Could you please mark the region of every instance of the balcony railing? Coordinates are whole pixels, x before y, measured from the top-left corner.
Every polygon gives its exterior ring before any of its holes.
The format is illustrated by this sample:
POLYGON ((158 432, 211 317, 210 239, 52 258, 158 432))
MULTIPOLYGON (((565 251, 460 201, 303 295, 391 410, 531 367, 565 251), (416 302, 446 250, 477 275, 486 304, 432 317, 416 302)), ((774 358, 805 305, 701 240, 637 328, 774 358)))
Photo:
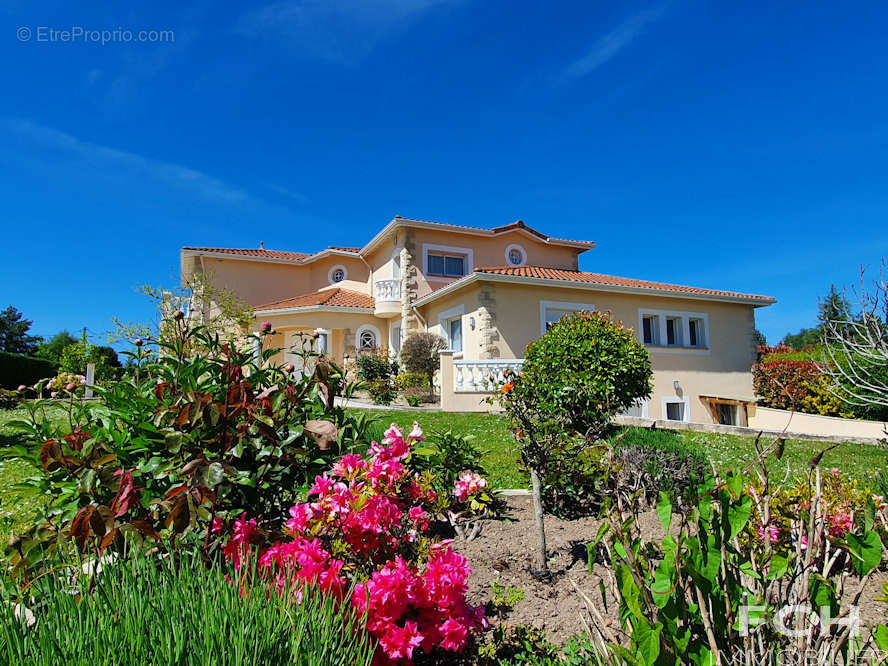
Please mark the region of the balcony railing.
POLYGON ((492 392, 505 382, 505 371, 519 372, 523 364, 524 359, 510 359, 506 360, 454 360, 454 388, 456 392, 492 392))
POLYGON ((387 279, 385 280, 377 280, 375 283, 375 298, 376 302, 400 302, 401 298, 401 279, 387 279))

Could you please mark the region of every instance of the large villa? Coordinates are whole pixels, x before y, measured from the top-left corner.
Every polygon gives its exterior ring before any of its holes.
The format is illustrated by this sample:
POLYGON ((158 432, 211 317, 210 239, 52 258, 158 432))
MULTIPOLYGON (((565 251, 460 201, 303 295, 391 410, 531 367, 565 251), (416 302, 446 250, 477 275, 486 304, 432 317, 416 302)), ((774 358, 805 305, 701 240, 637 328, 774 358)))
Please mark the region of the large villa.
POLYGON ((481 401, 490 377, 520 365, 524 349, 567 312, 596 310, 613 312, 614 318, 635 329, 639 339, 649 350, 655 375, 652 398, 637 405, 631 415, 670 420, 747 425, 747 406, 754 402, 750 368, 755 359, 755 309, 776 302, 766 296, 647 281, 579 271, 578 255, 594 248, 595 242, 551 237, 519 221, 488 229, 410 219, 397 216, 362 247, 331 247, 315 253, 259 249, 184 247, 180 253, 183 276, 199 271, 211 276, 217 286, 230 289, 254 309, 258 322, 270 321, 278 335, 275 345, 289 350, 304 332, 318 332, 318 349, 338 360, 380 347, 397 354, 403 340, 413 332, 429 330, 446 338, 450 349, 442 355, 441 389, 442 407, 453 410, 479 411, 490 408, 481 401))

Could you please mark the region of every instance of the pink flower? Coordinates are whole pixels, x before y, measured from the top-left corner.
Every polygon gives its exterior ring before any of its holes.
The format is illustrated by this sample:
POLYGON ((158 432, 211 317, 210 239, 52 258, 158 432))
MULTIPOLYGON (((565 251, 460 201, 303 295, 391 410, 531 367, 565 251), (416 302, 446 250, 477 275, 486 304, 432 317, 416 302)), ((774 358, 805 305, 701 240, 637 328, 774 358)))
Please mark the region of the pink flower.
POLYGON ((807 550, 808 546, 808 540, 807 536, 802 535, 800 539, 801 543, 801 549, 803 550, 807 550))
POLYGON ((271 323, 267 321, 263 322, 262 322, 260 326, 260 330, 263 334, 267 334, 271 332, 273 327, 271 323))
POLYGON ((69 383, 65 385, 65 390, 71 392, 69 391, 73 391, 76 387, 77 386, 73 383, 69 383))
POLYGON ((326 472, 320 476, 316 476, 314 484, 308 492, 309 496, 314 495, 325 496, 333 486, 333 481, 328 476, 326 472))
POLYGON ((465 471, 459 475, 458 479, 455 483, 453 494, 461 502, 465 502, 469 496, 473 495, 481 491, 486 485, 486 480, 475 472, 465 471))
POLYGON ((830 471, 831 474, 835 477, 839 477, 840 475, 840 470, 837 468, 832 468, 830 471))
POLYGON ((779 528, 773 524, 761 526, 758 528, 759 540, 774 543, 779 540, 779 528))
POLYGON ((216 516, 213 519, 210 530, 211 533, 217 533, 222 531, 224 524, 220 517, 216 516))
POLYGON ((407 438, 417 441, 425 441, 424 433, 418 422, 414 421, 412 429, 407 438))
POLYGON ((50 397, 53 398, 57 397, 57 392, 54 391, 50 393, 50 397))
POLYGON ((440 644, 443 649, 456 652, 462 650, 467 641, 468 630, 466 626, 452 618, 448 618, 441 626, 439 632, 443 636, 440 644))
POLYGON ((830 520, 829 533, 833 536, 842 536, 851 530, 853 526, 853 520, 851 515, 846 513, 831 515, 830 520))

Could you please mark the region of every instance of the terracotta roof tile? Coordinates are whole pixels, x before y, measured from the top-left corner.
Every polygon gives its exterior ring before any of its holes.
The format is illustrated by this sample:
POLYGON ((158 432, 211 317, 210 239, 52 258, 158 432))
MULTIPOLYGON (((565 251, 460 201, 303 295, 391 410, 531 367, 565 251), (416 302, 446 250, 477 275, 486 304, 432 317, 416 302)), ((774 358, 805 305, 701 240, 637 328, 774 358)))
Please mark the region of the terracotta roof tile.
POLYGON ((334 246, 328 246, 328 249, 354 253, 358 253, 363 248, 358 247, 334 246))
POLYGON ((259 249, 214 248, 210 247, 182 247, 183 250, 218 253, 261 258, 290 260, 299 261, 312 255, 309 253, 305 253, 259 249))
POLYGON ((339 288, 333 288, 314 292, 255 307, 254 310, 262 310, 285 309, 300 307, 320 306, 335 307, 353 307, 374 309, 374 299, 367 294, 339 288))
POLYGON ((595 247, 595 241, 574 240, 557 238, 548 236, 530 227, 522 219, 508 224, 490 228, 454 224, 450 223, 427 220, 408 218, 399 215, 394 218, 412 222, 416 222, 460 228, 469 230, 491 232, 495 234, 503 233, 517 229, 521 229, 543 240, 562 241, 585 244, 591 247, 595 247))
POLYGON ((560 280, 610 286, 615 286, 692 294, 696 295, 728 297, 757 300, 767 303, 775 302, 772 297, 760 295, 716 290, 612 276, 603 274, 532 266, 500 266, 475 268, 475 272, 499 275, 506 275, 553 280, 560 280))

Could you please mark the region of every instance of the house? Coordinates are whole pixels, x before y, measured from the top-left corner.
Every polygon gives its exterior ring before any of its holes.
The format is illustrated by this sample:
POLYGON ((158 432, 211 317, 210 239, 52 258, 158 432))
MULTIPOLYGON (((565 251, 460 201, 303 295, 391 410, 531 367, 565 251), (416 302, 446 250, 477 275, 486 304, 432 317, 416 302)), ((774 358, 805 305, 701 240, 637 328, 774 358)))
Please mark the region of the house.
MULTIPOLYGON (((186 247, 181 250, 182 275, 203 271, 219 286, 231 289, 255 310, 257 322, 269 321, 276 331, 275 345, 290 350, 304 332, 317 332, 316 347, 337 360, 379 347, 398 353, 402 341, 414 331, 431 330, 447 338, 451 350, 442 354, 441 389, 443 408, 459 410, 487 410, 479 395, 490 389, 490 376, 501 377, 505 368, 519 368, 525 347, 566 313, 582 310, 612 311, 614 318, 634 328, 651 355, 654 372, 653 397, 632 409, 634 415, 674 420, 747 425, 746 406, 754 401, 750 368, 755 359, 755 309, 776 302, 765 296, 646 281, 579 271, 578 256, 595 247, 594 242, 553 238, 519 221, 488 229, 410 219, 398 216, 362 247, 330 247, 315 254, 272 250, 186 247)), ((298 357, 285 350, 283 360, 299 361, 298 357)))

